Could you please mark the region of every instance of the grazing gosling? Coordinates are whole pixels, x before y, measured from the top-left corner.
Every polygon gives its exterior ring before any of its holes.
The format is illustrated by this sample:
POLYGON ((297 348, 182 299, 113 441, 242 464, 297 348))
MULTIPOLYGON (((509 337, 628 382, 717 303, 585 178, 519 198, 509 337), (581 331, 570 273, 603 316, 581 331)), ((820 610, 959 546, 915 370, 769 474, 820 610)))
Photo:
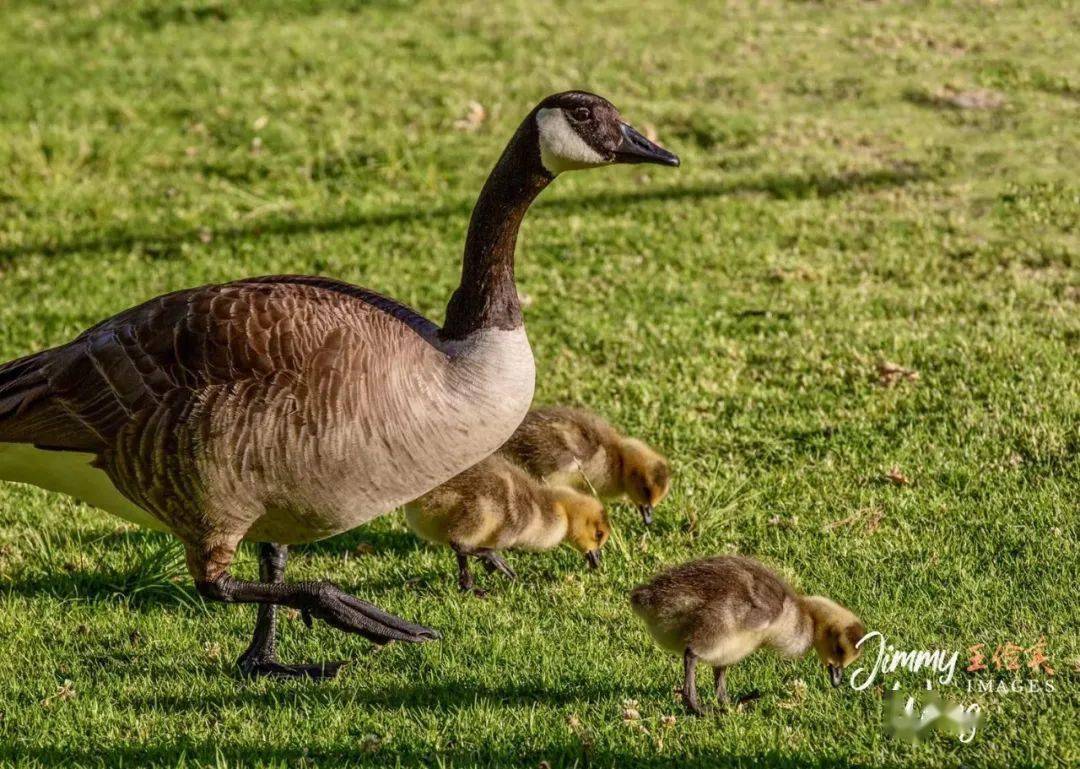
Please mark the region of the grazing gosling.
POLYGON ((627 498, 636 505, 646 525, 652 524, 652 511, 666 496, 670 487, 671 471, 665 458, 640 440, 623 436, 599 416, 581 409, 553 406, 530 411, 523 422, 500 451, 535 477, 556 485, 568 485, 583 491, 591 489, 604 500, 627 498))
POLYGON ((841 684, 842 669, 859 657, 858 643, 866 631, 854 613, 825 597, 799 595, 773 571, 749 557, 722 556, 696 560, 665 570, 648 583, 633 589, 630 604, 661 647, 684 656, 683 702, 691 713, 702 715, 696 691, 695 668, 699 659, 713 665, 716 696, 721 707, 727 705, 726 669, 763 646, 770 646, 789 658, 803 655, 812 646, 828 670, 833 687, 841 684))
POLYGON ((448 544, 456 553, 460 590, 483 596, 485 591, 473 589, 473 579, 468 566, 468 557, 475 557, 491 572, 498 571, 512 579, 517 575, 495 551, 512 548, 536 551, 550 550, 565 541, 584 555, 592 569, 600 565, 600 550, 610 536, 611 528, 603 505, 599 500, 568 487, 543 485, 504 457, 493 455, 404 507, 408 527, 421 538, 430 542, 448 544))

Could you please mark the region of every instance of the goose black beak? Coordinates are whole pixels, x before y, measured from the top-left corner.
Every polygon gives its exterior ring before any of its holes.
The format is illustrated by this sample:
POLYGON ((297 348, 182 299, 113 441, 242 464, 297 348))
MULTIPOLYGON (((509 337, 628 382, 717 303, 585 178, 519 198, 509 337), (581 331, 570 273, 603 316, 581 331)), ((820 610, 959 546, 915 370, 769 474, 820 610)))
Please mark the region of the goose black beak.
POLYGON ((614 163, 652 163, 674 167, 678 167, 681 161, 675 154, 652 142, 626 123, 620 123, 621 140, 614 153, 614 163))
POLYGON ((647 527, 653 524, 653 506, 650 504, 642 504, 638 506, 638 510, 642 517, 643 522, 647 527))
POLYGON ((842 670, 840 666, 836 665, 828 664, 827 667, 831 683, 833 687, 839 687, 842 682, 842 670))
POLYGON ((601 561, 601 552, 597 549, 586 551, 585 556, 588 564, 591 569, 595 569, 599 568, 601 561))

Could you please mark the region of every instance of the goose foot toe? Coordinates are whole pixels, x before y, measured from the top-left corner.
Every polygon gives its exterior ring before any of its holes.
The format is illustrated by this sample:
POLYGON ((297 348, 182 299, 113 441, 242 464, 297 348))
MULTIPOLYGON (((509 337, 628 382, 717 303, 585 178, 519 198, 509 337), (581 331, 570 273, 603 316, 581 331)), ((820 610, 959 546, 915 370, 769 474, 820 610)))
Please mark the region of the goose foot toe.
POLYGON ((434 630, 402 619, 390 614, 367 602, 346 593, 330 583, 322 583, 314 590, 301 608, 302 617, 310 628, 313 619, 319 619, 342 631, 360 635, 379 645, 394 641, 417 643, 439 639, 440 635, 434 630))

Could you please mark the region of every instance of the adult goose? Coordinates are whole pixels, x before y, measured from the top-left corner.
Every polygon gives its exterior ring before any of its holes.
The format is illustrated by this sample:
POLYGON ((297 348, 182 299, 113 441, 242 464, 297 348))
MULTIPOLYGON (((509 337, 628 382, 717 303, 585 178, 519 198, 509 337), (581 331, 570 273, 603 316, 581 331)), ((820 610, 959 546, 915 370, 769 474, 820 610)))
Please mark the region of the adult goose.
POLYGON ((519 126, 481 191, 469 224, 460 285, 450 299, 442 328, 391 298, 328 278, 299 276, 263 277, 169 293, 107 319, 68 343, 0 366, 0 478, 66 493, 126 519, 175 534, 186 547, 186 561, 199 593, 209 600, 260 605, 254 640, 237 662, 245 675, 331 676, 341 664, 283 665, 275 657, 275 606, 298 608, 309 627, 315 618, 379 644, 394 641, 418 642, 439 637, 432 630, 390 615, 326 582, 283 582, 287 545, 318 540, 353 528, 421 496, 492 453, 509 438, 530 408, 535 369, 514 282, 514 251, 519 226, 533 199, 561 172, 618 163, 679 164, 678 158, 629 127, 606 99, 584 92, 565 92, 545 98, 519 126), (239 580, 229 572, 240 541, 261 542, 259 581, 239 580))

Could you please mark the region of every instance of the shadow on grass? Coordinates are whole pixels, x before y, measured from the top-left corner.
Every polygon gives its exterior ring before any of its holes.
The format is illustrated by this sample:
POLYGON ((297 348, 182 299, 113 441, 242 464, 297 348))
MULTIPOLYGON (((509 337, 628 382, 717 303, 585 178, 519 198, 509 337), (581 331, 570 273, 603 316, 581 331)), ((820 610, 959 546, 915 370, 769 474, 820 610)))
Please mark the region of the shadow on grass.
POLYGON ((363 557, 376 557, 388 555, 404 555, 413 553, 422 547, 421 541, 410 533, 402 531, 383 530, 375 527, 361 526, 342 534, 315 542, 290 547, 290 556, 302 557, 306 554, 323 555, 327 554, 340 555, 370 548, 370 556, 363 557))
POLYGON ((640 692, 616 686, 580 685, 554 689, 530 682, 487 685, 469 680, 452 679, 414 684, 396 683, 373 687, 368 686, 364 679, 364 657, 359 657, 348 662, 342 676, 353 676, 358 684, 344 692, 338 687, 330 688, 319 683, 270 681, 265 685, 247 686, 241 678, 236 680, 236 690, 232 694, 207 696, 198 692, 181 696, 151 694, 126 698, 124 703, 141 712, 155 707, 174 714, 181 711, 204 712, 208 706, 216 708, 254 707, 270 711, 291 708, 296 705, 313 706, 333 705, 346 700, 353 706, 389 711, 471 706, 475 704, 505 706, 562 705, 638 696, 640 692))
POLYGON ((34 597, 45 595, 60 601, 79 601, 89 603, 124 603, 133 608, 157 606, 183 606, 200 611, 204 605, 195 592, 187 571, 183 548, 177 540, 165 534, 143 530, 88 532, 59 536, 43 531, 32 532, 21 545, 26 563, 16 574, 0 583, 0 594, 34 597), (105 561, 117 557, 124 563, 120 568, 100 565, 105 561), (69 560, 73 551, 78 553, 78 561, 69 560))
MULTIPOLYGON (((182 545, 170 536, 150 531, 122 531, 84 537, 75 543, 91 563, 105 560, 94 551, 124 549, 131 553, 130 561, 121 569, 103 567, 83 568, 47 552, 48 541, 37 547, 43 553, 31 559, 30 566, 14 577, 0 583, 0 593, 31 597, 47 596, 60 601, 77 601, 91 604, 122 602, 137 610, 161 607, 181 607, 203 615, 207 605, 197 593, 186 567, 182 545)), ((290 548, 291 563, 310 555, 344 558, 365 544, 373 550, 363 558, 392 558, 410 554, 424 546, 417 538, 406 532, 362 527, 326 540, 290 548)), ((361 594, 378 594, 402 588, 435 593, 441 574, 426 573, 409 580, 371 580, 354 585, 341 583, 344 589, 361 594)), ((319 577, 335 580, 332 572, 319 577)), ((248 544, 253 556, 255 546, 248 544)), ((446 572, 452 571, 448 560, 446 572)))
POLYGON ((180 608, 195 614, 205 613, 205 605, 196 592, 190 578, 159 578, 135 568, 129 571, 99 570, 71 570, 18 578, 0 586, 0 594, 10 594, 33 598, 45 596, 64 602, 80 602, 89 604, 122 603, 136 610, 164 607, 180 608))
MULTIPOLYGON (((424 767, 434 766, 533 767, 545 764, 553 769, 560 767, 588 767, 595 769, 638 767, 653 769, 660 767, 775 767, 779 769, 830 769, 843 767, 887 769, 897 769, 908 764, 888 760, 866 764, 841 755, 829 757, 811 753, 783 753, 773 750, 756 753, 682 752, 669 748, 665 755, 645 755, 563 741, 553 743, 549 749, 515 749, 491 745, 470 749, 454 747, 438 751, 426 749, 420 745, 392 743, 386 746, 358 735, 355 744, 327 747, 303 747, 273 748, 261 743, 242 744, 174 739, 150 746, 116 745, 99 748, 76 746, 61 748, 42 747, 28 748, 0 747, 0 760, 33 761, 45 766, 176 766, 190 762, 215 766, 247 765, 252 762, 286 766, 326 765, 424 767)), ((1037 765, 1028 763, 995 764, 991 761, 983 766, 1022 769, 1037 765)))
MULTIPOLYGON (((605 195, 570 196, 539 202, 534 208, 539 211, 581 210, 594 211, 613 211, 647 201, 688 201, 744 194, 762 194, 776 199, 791 200, 831 197, 853 191, 897 187, 934 177, 918 166, 910 164, 867 172, 798 175, 772 174, 754 178, 683 187, 667 187, 605 195)), ((355 213, 308 220, 277 219, 239 227, 222 228, 213 232, 214 241, 258 240, 272 237, 302 235, 389 226, 423 220, 438 220, 469 215, 474 201, 469 200, 432 208, 397 209, 372 213, 355 213)), ((183 244, 200 244, 205 232, 201 229, 162 235, 154 232, 118 231, 97 237, 79 238, 58 242, 41 242, 0 248, 0 263, 25 255, 61 256, 75 253, 138 249, 163 258, 178 255, 183 244)))

